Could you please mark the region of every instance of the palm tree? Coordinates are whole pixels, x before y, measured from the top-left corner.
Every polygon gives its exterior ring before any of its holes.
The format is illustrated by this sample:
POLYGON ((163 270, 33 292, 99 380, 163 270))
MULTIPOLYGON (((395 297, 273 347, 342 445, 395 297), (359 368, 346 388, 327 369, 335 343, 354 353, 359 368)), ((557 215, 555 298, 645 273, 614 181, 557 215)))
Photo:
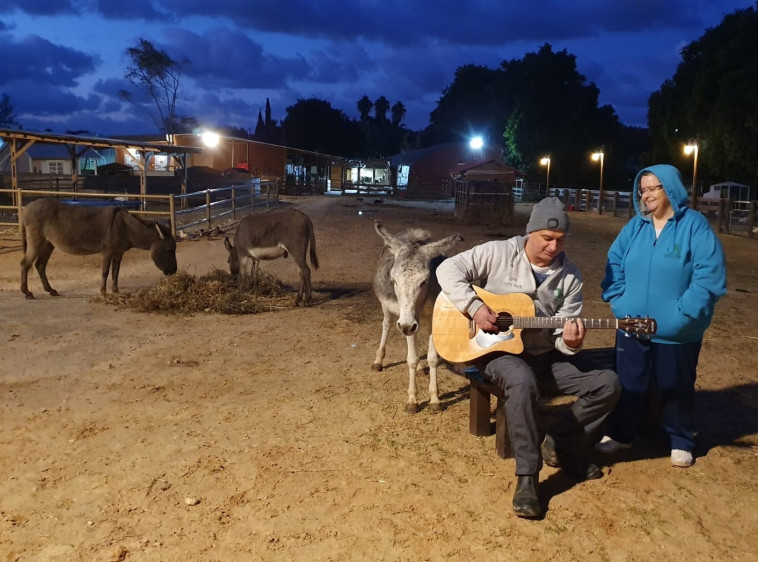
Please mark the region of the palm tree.
POLYGON ((374 105, 367 95, 364 95, 357 103, 357 107, 359 111, 361 121, 368 121, 370 113, 374 105))
POLYGON ((384 123, 387 119, 386 114, 390 107, 389 101, 384 96, 380 96, 374 103, 375 117, 376 122, 384 123))
POLYGON ((399 101, 392 105, 391 109, 392 123, 394 126, 399 127, 403 119, 407 112, 406 108, 402 102, 399 101))

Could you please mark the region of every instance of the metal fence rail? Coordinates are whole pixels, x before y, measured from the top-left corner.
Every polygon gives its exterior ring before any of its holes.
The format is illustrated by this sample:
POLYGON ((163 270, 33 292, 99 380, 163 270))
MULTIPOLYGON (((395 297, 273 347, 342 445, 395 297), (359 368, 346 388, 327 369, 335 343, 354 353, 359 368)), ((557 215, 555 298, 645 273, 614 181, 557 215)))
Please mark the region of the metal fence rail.
POLYGON ((176 229, 185 231, 200 227, 211 228, 224 220, 230 219, 235 220, 239 217, 275 206, 279 203, 278 186, 276 181, 263 181, 258 180, 251 183, 197 191, 188 194, 174 196, 178 209, 175 213, 176 229))
POLYGON ((23 206, 33 200, 44 197, 54 197, 71 204, 86 206, 116 206, 127 208, 130 213, 137 215, 146 220, 156 221, 170 226, 172 232, 175 236, 178 230, 188 231, 205 226, 209 228, 224 221, 233 220, 251 213, 265 210, 279 203, 278 186, 276 181, 263 182, 259 180, 245 184, 220 188, 202 190, 183 195, 135 195, 125 196, 121 194, 105 193, 85 193, 74 191, 46 190, 20 190, 0 189, 0 204, 6 195, 17 197, 18 203, 13 205, 0 205, 0 226, 15 227, 20 231, 20 213, 23 206))

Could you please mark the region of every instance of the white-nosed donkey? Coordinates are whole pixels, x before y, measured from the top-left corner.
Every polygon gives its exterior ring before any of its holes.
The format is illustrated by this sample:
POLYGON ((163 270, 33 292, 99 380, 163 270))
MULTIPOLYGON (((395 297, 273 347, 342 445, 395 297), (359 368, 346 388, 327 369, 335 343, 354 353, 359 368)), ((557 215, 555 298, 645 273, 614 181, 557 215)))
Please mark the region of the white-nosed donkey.
MULTIPOLYGON (((382 250, 374 283, 374 291, 382 306, 383 314, 382 335, 372 368, 381 371, 391 322, 395 319, 398 330, 406 336, 409 379, 407 411, 413 413, 418 410, 416 379, 419 357, 416 347, 416 335, 421 324, 431 328, 431 315, 435 301, 440 291, 435 272, 437 266, 446 258, 442 255, 463 238, 458 233, 432 243, 429 232, 414 227, 396 235, 391 235, 377 220, 374 227, 386 246, 382 250)), ((437 383, 437 368, 439 359, 430 334, 427 358, 430 373, 429 393, 430 397, 429 406, 432 411, 440 410, 437 383)))

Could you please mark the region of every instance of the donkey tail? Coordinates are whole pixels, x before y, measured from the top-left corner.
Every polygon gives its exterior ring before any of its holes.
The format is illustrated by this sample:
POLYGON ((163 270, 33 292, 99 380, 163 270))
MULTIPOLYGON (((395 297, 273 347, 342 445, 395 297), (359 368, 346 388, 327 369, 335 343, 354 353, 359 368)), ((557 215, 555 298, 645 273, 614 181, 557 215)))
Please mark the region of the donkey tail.
POLYGON ((22 242, 22 246, 24 257, 26 254, 28 245, 26 235, 26 228, 24 223, 22 219, 21 226, 21 230, 20 230, 22 242))
POLYGON ((310 256, 311 265, 312 265, 314 269, 318 269, 319 265, 316 250, 316 240, 312 222, 309 217, 307 220, 309 236, 310 256))

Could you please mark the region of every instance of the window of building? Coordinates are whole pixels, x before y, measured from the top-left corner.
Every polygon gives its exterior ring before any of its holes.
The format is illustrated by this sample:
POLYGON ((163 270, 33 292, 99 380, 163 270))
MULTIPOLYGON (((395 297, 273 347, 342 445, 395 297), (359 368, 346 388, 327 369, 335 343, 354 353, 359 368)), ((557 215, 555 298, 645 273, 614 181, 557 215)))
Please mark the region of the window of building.
POLYGON ((168 167, 168 156, 165 154, 157 154, 154 158, 154 167, 156 171, 166 171, 168 167))

